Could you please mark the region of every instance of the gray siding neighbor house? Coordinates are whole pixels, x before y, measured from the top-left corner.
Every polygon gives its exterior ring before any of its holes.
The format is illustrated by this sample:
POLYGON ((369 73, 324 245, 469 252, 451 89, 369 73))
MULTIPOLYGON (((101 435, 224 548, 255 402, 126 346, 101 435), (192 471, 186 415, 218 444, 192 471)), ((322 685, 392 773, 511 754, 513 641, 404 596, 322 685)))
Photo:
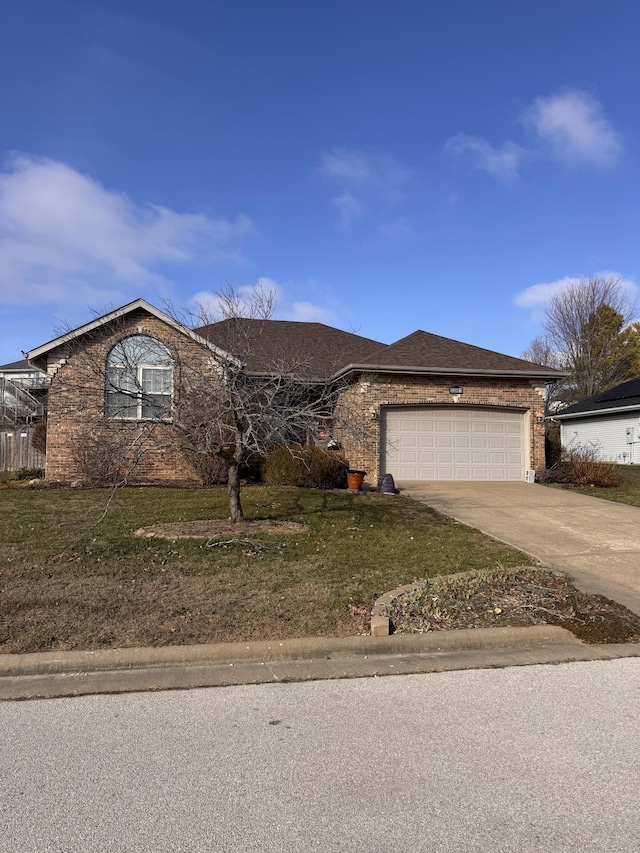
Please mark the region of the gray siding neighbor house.
POLYGON ((640 464, 640 378, 636 378, 588 398, 565 409, 551 418, 561 424, 561 441, 564 449, 584 447, 594 448, 602 460, 624 464, 640 464))

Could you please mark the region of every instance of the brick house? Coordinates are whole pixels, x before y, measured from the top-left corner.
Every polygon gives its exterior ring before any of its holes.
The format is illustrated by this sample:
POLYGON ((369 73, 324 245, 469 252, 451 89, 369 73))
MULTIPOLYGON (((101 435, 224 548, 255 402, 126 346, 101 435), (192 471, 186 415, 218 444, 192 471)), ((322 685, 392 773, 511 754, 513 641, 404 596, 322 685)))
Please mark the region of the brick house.
POLYGON ((239 356, 232 351, 239 327, 253 341, 241 360, 248 375, 264 375, 277 363, 288 362, 304 382, 329 381, 339 387, 338 409, 358 418, 368 428, 357 435, 335 429, 351 467, 365 470, 371 483, 382 473, 390 473, 398 480, 523 480, 530 471, 544 468, 544 386, 563 376, 556 370, 421 331, 388 345, 315 322, 231 319, 192 330, 140 298, 26 353, 29 363, 49 376, 48 436, 46 477, 58 481, 82 480, 89 469, 100 465, 100 452, 107 444, 132 446, 139 455, 131 482, 195 484, 200 481, 191 458, 175 439, 173 416, 177 402, 189 398, 193 377, 239 356))

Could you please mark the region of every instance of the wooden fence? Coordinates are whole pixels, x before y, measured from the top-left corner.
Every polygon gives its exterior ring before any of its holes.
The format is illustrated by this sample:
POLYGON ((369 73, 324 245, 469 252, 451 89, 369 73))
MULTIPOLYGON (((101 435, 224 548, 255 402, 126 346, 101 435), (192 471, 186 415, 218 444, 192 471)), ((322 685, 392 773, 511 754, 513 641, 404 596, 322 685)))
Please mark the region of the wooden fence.
POLYGON ((22 468, 44 468, 46 455, 32 447, 30 439, 33 428, 29 426, 20 425, 0 431, 0 471, 16 471, 22 468))

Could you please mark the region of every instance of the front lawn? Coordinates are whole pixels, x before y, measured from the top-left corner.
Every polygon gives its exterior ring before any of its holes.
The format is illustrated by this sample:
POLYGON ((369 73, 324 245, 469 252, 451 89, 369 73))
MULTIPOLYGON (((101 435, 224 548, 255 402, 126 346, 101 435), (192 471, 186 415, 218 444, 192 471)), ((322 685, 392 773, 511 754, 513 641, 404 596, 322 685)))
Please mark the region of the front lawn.
POLYGON ((242 490, 246 518, 295 522, 305 527, 302 531, 271 534, 243 530, 209 539, 150 539, 133 536, 136 529, 161 524, 228 517, 227 490, 129 489, 118 493, 105 513, 106 490, 0 489, 0 652, 179 644, 308 636, 344 636, 367 631, 370 608, 378 595, 416 579, 472 569, 515 566, 529 561, 523 554, 404 497, 363 495, 279 487, 250 486, 242 490), (212 543, 232 540, 240 540, 227 545, 211 547, 212 543))
POLYGON ((592 486, 570 486, 573 490, 592 496, 635 506, 640 506, 640 465, 620 465, 615 467, 620 476, 621 483, 617 486, 604 488, 592 486))

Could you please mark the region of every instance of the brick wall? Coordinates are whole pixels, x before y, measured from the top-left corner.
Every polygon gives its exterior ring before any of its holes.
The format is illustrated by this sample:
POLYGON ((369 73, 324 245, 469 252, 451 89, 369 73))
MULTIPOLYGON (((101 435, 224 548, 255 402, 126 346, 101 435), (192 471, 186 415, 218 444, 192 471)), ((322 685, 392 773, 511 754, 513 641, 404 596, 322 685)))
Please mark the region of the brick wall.
POLYGON ((132 334, 146 334, 161 342, 168 350, 174 361, 174 400, 188 388, 190 376, 201 375, 210 367, 209 356, 198 344, 160 320, 142 311, 130 314, 48 354, 48 372, 51 382, 49 391, 46 469, 46 478, 53 481, 72 482, 86 482, 93 455, 95 466, 100 466, 112 446, 119 459, 126 447, 123 469, 131 471, 128 483, 170 483, 197 484, 200 480, 173 424, 154 421, 111 420, 104 417, 105 382, 105 367, 108 354, 115 343, 132 334))
POLYGON ((525 410, 529 436, 529 465, 536 470, 544 470, 545 463, 544 423, 538 421, 544 414, 544 385, 531 380, 511 377, 491 378, 456 376, 439 377, 435 376, 382 375, 364 376, 354 381, 341 397, 340 420, 350 422, 359 416, 361 420, 361 429, 337 428, 336 434, 343 446, 351 467, 367 471, 367 481, 375 485, 379 474, 381 439, 380 433, 381 413, 385 406, 438 404, 455 405, 450 387, 463 386, 463 391, 458 404, 465 405, 505 407, 525 410))
MULTIPOLYGON (((111 446, 129 449, 125 467, 131 468, 129 483, 170 483, 197 484, 199 480, 178 432, 171 423, 108 419, 104 417, 105 366, 109 351, 114 344, 131 334, 147 334, 159 341, 167 348, 174 361, 174 401, 179 405, 208 373, 215 379, 210 355, 201 346, 163 321, 140 311, 125 316, 49 353, 48 372, 50 377, 46 479, 65 482, 86 481, 88 468, 99 465, 111 446)), ((481 406, 511 407, 528 411, 531 468, 544 469, 544 424, 536 422, 544 410, 544 386, 527 379, 378 375, 356 378, 341 396, 338 414, 344 425, 335 430, 353 467, 367 470, 369 481, 375 483, 378 476, 380 456, 380 412, 385 406, 435 404, 452 404, 451 386, 460 385, 465 388, 460 403, 481 406)))

